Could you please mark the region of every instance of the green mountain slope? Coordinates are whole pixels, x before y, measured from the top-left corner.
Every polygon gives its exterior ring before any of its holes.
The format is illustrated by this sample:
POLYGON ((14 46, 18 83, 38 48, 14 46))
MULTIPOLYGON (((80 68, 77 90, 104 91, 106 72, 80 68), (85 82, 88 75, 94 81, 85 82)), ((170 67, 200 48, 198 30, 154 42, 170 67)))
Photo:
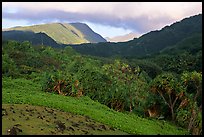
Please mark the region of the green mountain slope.
POLYGON ((100 35, 96 33, 87 25, 83 23, 70 23, 70 25, 71 25, 77 29, 81 31, 81 33, 85 36, 83 37, 91 43, 104 42, 107 40, 103 40, 105 39, 100 35))
POLYGON ((129 56, 142 57, 147 56, 158 53, 159 52, 163 49, 174 45, 186 38, 196 33, 202 33, 202 14, 200 14, 187 18, 186 18, 169 26, 167 26, 160 30, 150 32, 146 34, 145 34, 138 38, 127 42, 112 43, 108 43, 86 44, 82 44, 73 48, 77 50, 79 52, 83 54, 87 54, 90 55, 107 57, 114 56, 129 56))
POLYGON ((202 14, 194 16, 187 18, 186 18, 169 26, 164 27, 164 28, 159 31, 153 31, 144 35, 138 39, 131 41, 127 44, 133 47, 135 43, 136 44, 139 46, 143 46, 146 54, 152 54, 157 52, 169 46, 175 45, 178 42, 185 38, 190 36, 195 33, 201 33, 202 31, 202 14))
MULTIPOLYGON (((59 44, 78 44, 82 43, 99 42, 105 42, 107 41, 103 38, 99 36, 100 35, 94 32, 86 25, 81 25, 81 27, 76 27, 73 25, 66 23, 52 23, 50 24, 46 24, 30 26, 22 27, 17 27, 6 29, 6 31, 16 30, 23 31, 30 31, 35 33, 39 33, 39 32, 47 34, 50 37, 54 40, 59 44), (85 32, 84 34, 84 30, 86 30, 85 32), (92 37, 92 39, 89 38, 92 37)), ((79 22, 78 24, 80 24, 79 22)))

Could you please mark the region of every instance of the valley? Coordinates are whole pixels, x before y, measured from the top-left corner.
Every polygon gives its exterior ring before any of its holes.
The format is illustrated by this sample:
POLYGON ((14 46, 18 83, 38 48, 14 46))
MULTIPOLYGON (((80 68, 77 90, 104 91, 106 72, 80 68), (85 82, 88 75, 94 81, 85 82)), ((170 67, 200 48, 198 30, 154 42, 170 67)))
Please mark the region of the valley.
POLYGON ((159 30, 155 30, 147 33, 137 38, 124 42, 107 42, 102 36, 95 32, 87 25, 83 23, 53 23, 40 25, 15 27, 2 30, 2 135, 12 134, 25 135, 39 134, 42 135, 84 135, 88 134, 99 135, 124 135, 128 134, 135 135, 202 135, 202 14, 198 14, 181 20, 159 30))

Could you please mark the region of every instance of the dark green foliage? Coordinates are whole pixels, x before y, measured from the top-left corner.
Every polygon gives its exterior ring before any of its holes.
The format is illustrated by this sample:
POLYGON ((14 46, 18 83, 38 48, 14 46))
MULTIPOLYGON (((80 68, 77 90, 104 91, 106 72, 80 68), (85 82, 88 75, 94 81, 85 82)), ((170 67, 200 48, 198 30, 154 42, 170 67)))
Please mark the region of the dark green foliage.
POLYGON ((158 55, 156 55, 150 59, 152 61, 159 65, 164 71, 169 71, 179 73, 179 74, 185 71, 191 71, 195 70, 200 72, 201 70, 202 72, 202 35, 200 34, 196 34, 192 36, 185 39, 174 46, 170 48, 167 48, 164 50, 158 55))
POLYGON ((165 73, 157 76, 149 85, 149 93, 147 97, 146 104, 146 108, 149 109, 153 106, 159 106, 159 109, 156 110, 159 111, 159 115, 164 115, 167 119, 170 115, 172 119, 172 120, 178 124, 179 125, 186 128, 193 134, 202 134, 202 120, 201 116, 202 108, 202 74, 195 71, 193 72, 185 72, 180 75, 175 75, 171 73, 165 73))
POLYGON ((183 40, 179 42, 175 45, 164 49, 160 52, 163 53, 165 53, 171 55, 173 55, 181 53, 184 51, 185 51, 192 54, 193 55, 195 55, 198 51, 202 50, 202 33, 196 33, 188 37, 183 39, 183 40))
POLYGON ((136 39, 127 42, 109 43, 111 42, 106 43, 90 44, 82 44, 77 46, 73 45, 73 48, 77 51, 83 54, 90 55, 106 57, 109 57, 117 55, 124 57, 129 57, 133 56, 138 57, 143 57, 152 55, 158 53, 162 50, 168 47, 175 45, 179 42, 188 37, 190 37, 198 33, 202 33, 202 14, 201 14, 194 16, 184 19, 169 26, 167 26, 160 30, 153 31, 143 35, 140 37, 136 39))
POLYGON ((10 76, 15 77, 19 74, 17 74, 18 70, 15 63, 8 55, 9 54, 3 54, 2 57, 2 74, 4 74, 4 76, 10 76))
POLYGON ((127 61, 130 62, 131 66, 138 66, 147 73, 150 78, 154 78, 158 75, 162 73, 162 68, 155 63, 153 63, 153 62, 146 59, 131 59, 127 61))
MULTIPOLYGON (((198 59, 194 56, 188 53, 188 52, 184 52, 176 55, 171 55, 165 54, 159 55, 151 60, 156 63, 156 64, 162 68, 162 70, 167 71, 169 71, 174 72, 179 74, 183 72, 184 71, 189 71, 196 70, 194 69, 200 67, 198 66, 197 65, 198 59)), ((202 69, 200 68, 196 71, 200 71, 202 69)))
MULTIPOLYGON (((149 89, 151 93, 155 94, 155 104, 156 104, 160 103, 158 104, 162 107, 160 108, 168 108, 168 110, 164 111, 165 110, 161 111, 165 114, 162 115, 166 115, 170 112, 172 120, 174 121, 175 119, 175 111, 178 106, 178 103, 183 96, 183 92, 185 91, 184 87, 181 85, 178 79, 174 74, 170 73, 165 73, 157 76, 149 85, 149 89)), ((153 101, 152 99, 151 102, 153 101)))
POLYGON ((83 95, 88 96, 94 100, 100 101, 99 102, 119 111, 133 111, 143 113, 143 109, 139 107, 144 101, 145 95, 143 92, 146 84, 145 73, 138 68, 131 68, 126 64, 117 61, 113 64, 106 64, 101 68, 97 66, 101 63, 90 59, 85 59, 80 56, 75 56, 72 61, 69 65, 65 65, 65 71, 63 72, 59 71, 53 72, 49 76, 45 76, 45 81, 43 87, 44 90, 50 92, 55 92, 59 94, 74 96, 78 96, 79 94, 83 95))
POLYGON ((15 40, 20 42, 27 41, 31 42, 34 45, 41 45, 39 44, 50 46, 57 48, 58 46, 58 48, 62 47, 64 47, 59 44, 58 44, 51 38, 46 34, 44 33, 36 33, 29 31, 17 31, 13 30, 15 31, 8 31, 2 32, 2 39, 5 40, 15 40), (19 37, 16 37, 17 36, 19 37))
MULTIPOLYGON (((2 72, 8 76, 11 76, 15 74, 9 74, 12 73, 16 73, 15 76, 18 77, 21 75, 23 76, 23 75, 27 77, 34 72, 38 72, 39 73, 44 71, 55 70, 61 68, 61 63, 62 65, 63 61, 67 61, 68 56, 66 60, 58 60, 60 59, 58 58, 63 59, 63 57, 68 55, 67 54, 65 49, 65 53, 58 52, 53 49, 49 47, 40 46, 34 47, 27 41, 21 43, 14 41, 3 41, 2 45, 2 51, 3 63, 3 68, 2 72), (13 72, 8 70, 12 69, 14 71, 13 72)), ((71 56, 75 54, 74 52, 69 56, 71 56)))
POLYGON ((183 84, 186 88, 186 95, 188 99, 187 106, 185 107, 180 107, 180 109, 178 111, 178 118, 179 124, 181 124, 181 120, 180 122, 179 119, 184 117, 185 116, 183 112, 182 114, 181 112, 186 111, 188 112, 186 116, 186 121, 187 121, 183 126, 188 128, 188 131, 190 131, 194 134, 201 134, 202 130, 202 120, 201 116, 202 110, 202 73, 199 73, 195 71, 191 72, 184 72, 181 77, 183 84))
POLYGON ((55 72, 57 73, 47 74, 46 78, 46 82, 45 80, 43 87, 43 90, 47 92, 52 92, 63 95, 68 96, 66 95, 71 96, 77 96, 78 91, 79 92, 78 88, 79 89, 77 84, 78 81, 73 79, 71 76, 72 75, 66 75, 66 76, 61 72, 55 72), (63 76, 61 75, 63 74, 63 76))
POLYGON ((139 67, 133 69, 127 64, 123 63, 118 60, 116 60, 114 64, 106 65, 103 66, 104 69, 106 74, 110 77, 110 82, 111 86, 109 90, 110 91, 109 95, 111 100, 110 101, 108 105, 121 111, 125 110, 128 111, 136 110, 139 102, 139 98, 141 98, 141 92, 144 90, 146 82, 141 75, 140 77, 141 71, 139 67))

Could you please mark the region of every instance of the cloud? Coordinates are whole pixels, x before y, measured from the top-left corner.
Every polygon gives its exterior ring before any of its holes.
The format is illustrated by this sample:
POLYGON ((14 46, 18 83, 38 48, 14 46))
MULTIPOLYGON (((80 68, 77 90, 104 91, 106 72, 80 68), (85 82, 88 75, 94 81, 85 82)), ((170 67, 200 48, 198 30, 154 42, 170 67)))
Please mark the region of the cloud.
POLYGON ((137 32, 141 33, 146 32, 151 30, 160 29, 166 25, 182 19, 186 17, 200 13, 202 13, 202 2, 148 2, 94 2, 65 2, 67 3, 59 2, 60 3, 55 2, 51 3, 45 2, 2 2, 2 18, 6 19, 21 20, 25 20, 31 23, 35 22, 40 23, 44 22, 45 23, 56 21, 63 22, 89 22, 116 27, 127 29, 131 29, 137 32))

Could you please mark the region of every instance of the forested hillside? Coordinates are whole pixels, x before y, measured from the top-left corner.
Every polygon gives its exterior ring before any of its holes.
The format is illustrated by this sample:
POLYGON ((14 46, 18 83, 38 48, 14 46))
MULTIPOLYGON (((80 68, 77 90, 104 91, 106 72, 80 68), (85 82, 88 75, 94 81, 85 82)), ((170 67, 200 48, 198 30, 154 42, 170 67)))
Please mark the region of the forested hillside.
POLYGON ((88 44, 82 44, 75 46, 76 45, 71 46, 77 51, 83 54, 90 55, 106 57, 117 56, 128 57, 132 56, 139 57, 149 56, 155 54, 168 47, 175 45, 179 42, 188 37, 190 37, 197 33, 202 33, 202 14, 200 14, 187 18, 186 18, 169 26, 167 26, 160 30, 152 31, 148 33, 143 35, 140 37, 130 41, 126 42, 113 43, 107 42, 109 43, 88 44))
POLYGON ((20 31, 14 30, 12 31, 6 31, 2 33, 2 36, 3 40, 15 40, 21 42, 28 41, 34 45, 40 45, 51 46, 55 48, 57 48, 64 47, 62 46, 56 42, 46 34, 44 33, 36 33, 29 31, 20 31))
POLYGON ((126 60, 133 63, 138 65, 145 69, 151 77, 153 77, 157 74, 161 73, 161 70, 165 71, 169 71, 175 73, 180 74, 185 71, 194 71, 202 72, 202 35, 200 32, 199 34, 195 34, 182 40, 175 45, 170 47, 168 47, 162 50, 158 53, 151 56, 145 57, 139 59, 134 57, 126 57, 126 60), (154 65, 152 64, 156 64, 156 66, 154 65))
MULTIPOLYGON (((56 49, 42 45, 34 46, 27 42, 20 43, 15 41, 2 41, 2 56, 2 73, 3 79, 9 77, 13 79, 17 79, 21 78, 31 80, 35 83, 40 85, 42 92, 54 93, 60 96, 68 96, 75 97, 88 96, 93 100, 105 105, 114 110, 124 113, 133 114, 140 117, 147 118, 161 119, 168 122, 173 122, 175 126, 181 127, 187 130, 189 134, 202 134, 202 95, 202 72, 200 68, 201 56, 199 44, 203 42, 195 40, 202 35, 199 34, 192 37, 187 38, 173 47, 172 49, 165 50, 159 55, 154 57, 137 59, 102 58, 82 55, 78 53, 72 48, 68 46, 63 49, 56 49), (177 62, 171 62, 168 67, 160 65, 159 58, 166 55, 169 58, 176 59, 176 56, 165 54, 170 50, 181 53, 184 49, 186 51, 183 59, 186 59, 187 63, 186 67, 179 66, 174 71, 174 65, 177 65, 177 62), (193 60, 193 64, 188 65, 189 59, 184 57, 191 54, 190 59, 198 60, 196 64, 193 60), (198 47, 186 49, 184 45, 187 41, 189 43, 188 47, 199 45, 198 47)), ((135 129, 134 134, 139 134, 143 133, 142 129, 135 129)), ((130 131, 126 128, 128 132, 133 134, 134 133, 130 131)))

